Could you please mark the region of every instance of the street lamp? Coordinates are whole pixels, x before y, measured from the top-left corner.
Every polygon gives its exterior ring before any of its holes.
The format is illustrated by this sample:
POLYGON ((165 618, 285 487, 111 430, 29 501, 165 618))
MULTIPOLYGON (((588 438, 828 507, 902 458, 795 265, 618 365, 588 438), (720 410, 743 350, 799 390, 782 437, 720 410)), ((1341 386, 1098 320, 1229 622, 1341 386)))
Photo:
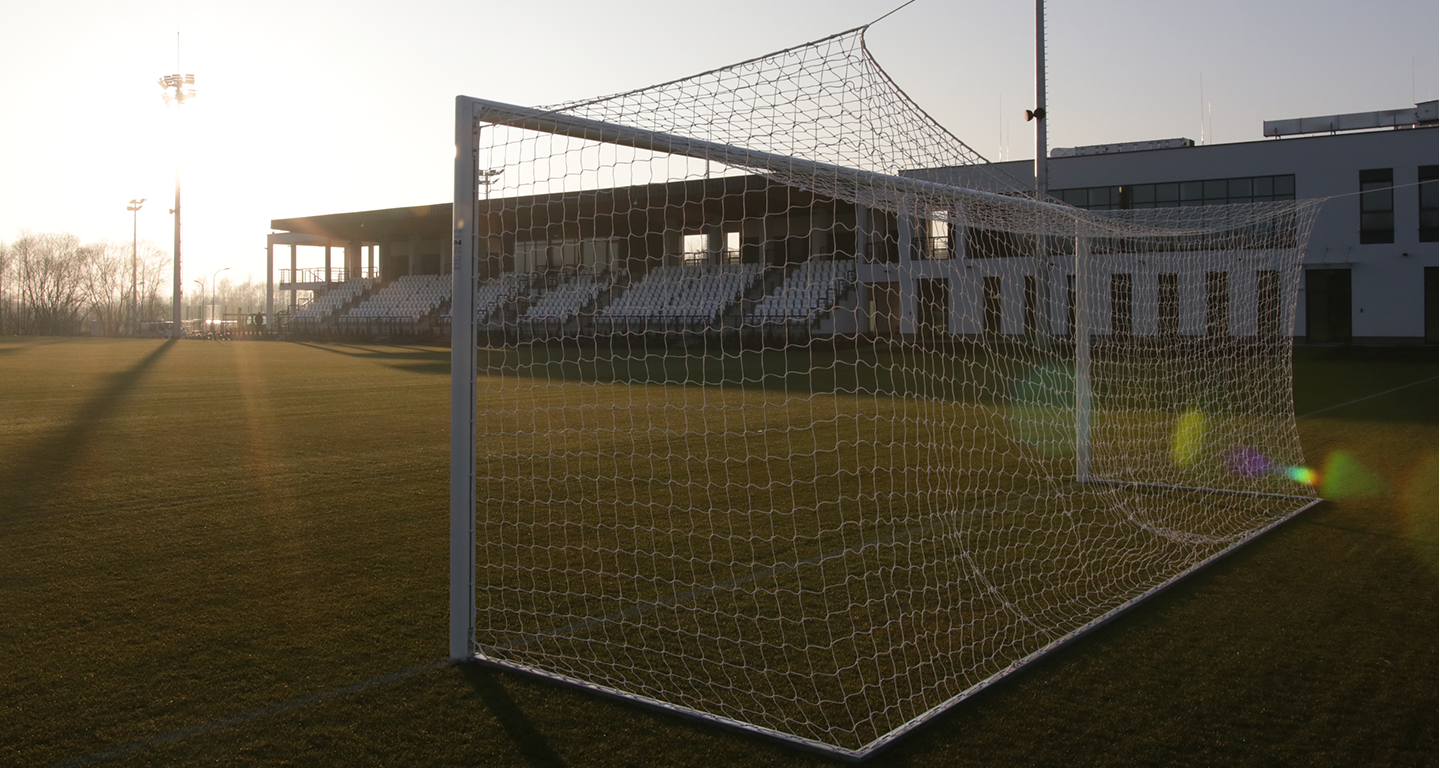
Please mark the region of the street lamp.
MULTIPOLYGON (((174 217, 174 228, 173 289, 172 312, 174 325, 173 338, 180 338, 182 331, 181 226, 180 160, 177 153, 176 163, 175 204, 171 212, 174 217)), ((168 105, 173 102, 178 108, 188 101, 196 97, 194 74, 173 74, 160 77, 156 82, 162 88, 164 101, 168 105)))
POLYGON ((137 288, 138 284, 138 213, 146 199, 132 199, 127 206, 127 211, 132 212, 133 219, 132 226, 132 273, 131 316, 129 326, 129 330, 132 334, 138 330, 139 317, 137 288))
POLYGON ((214 305, 216 296, 216 277, 221 272, 230 270, 229 266, 215 271, 212 275, 210 296, 211 298, 211 305, 210 317, 213 322, 216 314, 214 305))
POLYGON ((202 277, 201 279, 192 279, 192 281, 199 286, 200 296, 201 300, 200 304, 201 320, 200 326, 202 339, 204 334, 204 323, 203 319, 205 296, 205 283, 202 277))

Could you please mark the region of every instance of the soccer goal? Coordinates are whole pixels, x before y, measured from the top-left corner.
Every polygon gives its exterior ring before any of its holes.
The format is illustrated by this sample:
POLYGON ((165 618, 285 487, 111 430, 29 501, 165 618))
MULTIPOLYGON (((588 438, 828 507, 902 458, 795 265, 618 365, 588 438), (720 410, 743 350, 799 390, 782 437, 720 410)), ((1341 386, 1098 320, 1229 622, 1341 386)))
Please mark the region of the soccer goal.
POLYGON ((451 653, 859 758, 1317 502, 1312 488, 1291 478, 1303 463, 1291 402, 1291 335, 1305 239, 1315 210, 1305 201, 1091 212, 1035 197, 1031 180, 1007 178, 907 99, 868 53, 861 28, 719 70, 623 94, 541 109, 465 97, 457 98, 452 373, 451 653))

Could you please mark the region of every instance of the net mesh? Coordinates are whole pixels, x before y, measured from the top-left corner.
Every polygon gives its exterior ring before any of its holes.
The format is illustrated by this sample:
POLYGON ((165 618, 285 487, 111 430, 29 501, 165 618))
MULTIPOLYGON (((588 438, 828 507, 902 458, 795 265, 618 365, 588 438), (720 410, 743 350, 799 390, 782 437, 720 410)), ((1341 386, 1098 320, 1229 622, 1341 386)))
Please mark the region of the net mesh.
POLYGON ((1294 201, 1090 212, 1035 198, 1029 186, 986 162, 912 103, 867 53, 862 28, 713 72, 629 93, 533 110, 480 109, 476 325, 480 330, 474 652, 480 657, 849 754, 862 754, 1314 502, 1312 489, 1294 479, 1303 462, 1290 401, 1290 336, 1311 205, 1294 201))

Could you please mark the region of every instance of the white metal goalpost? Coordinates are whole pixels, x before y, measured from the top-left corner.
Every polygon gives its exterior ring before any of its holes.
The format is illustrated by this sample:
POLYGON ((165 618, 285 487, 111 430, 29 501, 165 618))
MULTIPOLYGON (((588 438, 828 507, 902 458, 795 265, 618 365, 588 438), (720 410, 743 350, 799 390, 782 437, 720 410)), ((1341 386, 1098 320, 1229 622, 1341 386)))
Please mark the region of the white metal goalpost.
POLYGON ((510 667, 847 756, 862 756, 1316 503, 1314 491, 1286 477, 1302 461, 1289 390, 1294 297, 1313 206, 1298 202, 1087 213, 1040 197, 992 168, 910 102, 869 56, 861 28, 719 70, 615 96, 539 109, 457 97, 452 357, 450 657, 510 667))

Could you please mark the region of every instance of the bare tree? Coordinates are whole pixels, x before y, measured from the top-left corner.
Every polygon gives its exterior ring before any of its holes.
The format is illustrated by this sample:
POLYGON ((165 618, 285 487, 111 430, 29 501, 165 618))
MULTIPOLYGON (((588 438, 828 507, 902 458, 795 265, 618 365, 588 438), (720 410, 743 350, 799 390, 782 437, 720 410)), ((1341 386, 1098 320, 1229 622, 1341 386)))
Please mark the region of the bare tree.
POLYGON ((34 234, 25 233, 12 245, 11 249, 18 292, 17 330, 24 334, 64 335, 78 333, 86 312, 86 294, 84 284, 82 255, 78 237, 68 234, 34 234))

